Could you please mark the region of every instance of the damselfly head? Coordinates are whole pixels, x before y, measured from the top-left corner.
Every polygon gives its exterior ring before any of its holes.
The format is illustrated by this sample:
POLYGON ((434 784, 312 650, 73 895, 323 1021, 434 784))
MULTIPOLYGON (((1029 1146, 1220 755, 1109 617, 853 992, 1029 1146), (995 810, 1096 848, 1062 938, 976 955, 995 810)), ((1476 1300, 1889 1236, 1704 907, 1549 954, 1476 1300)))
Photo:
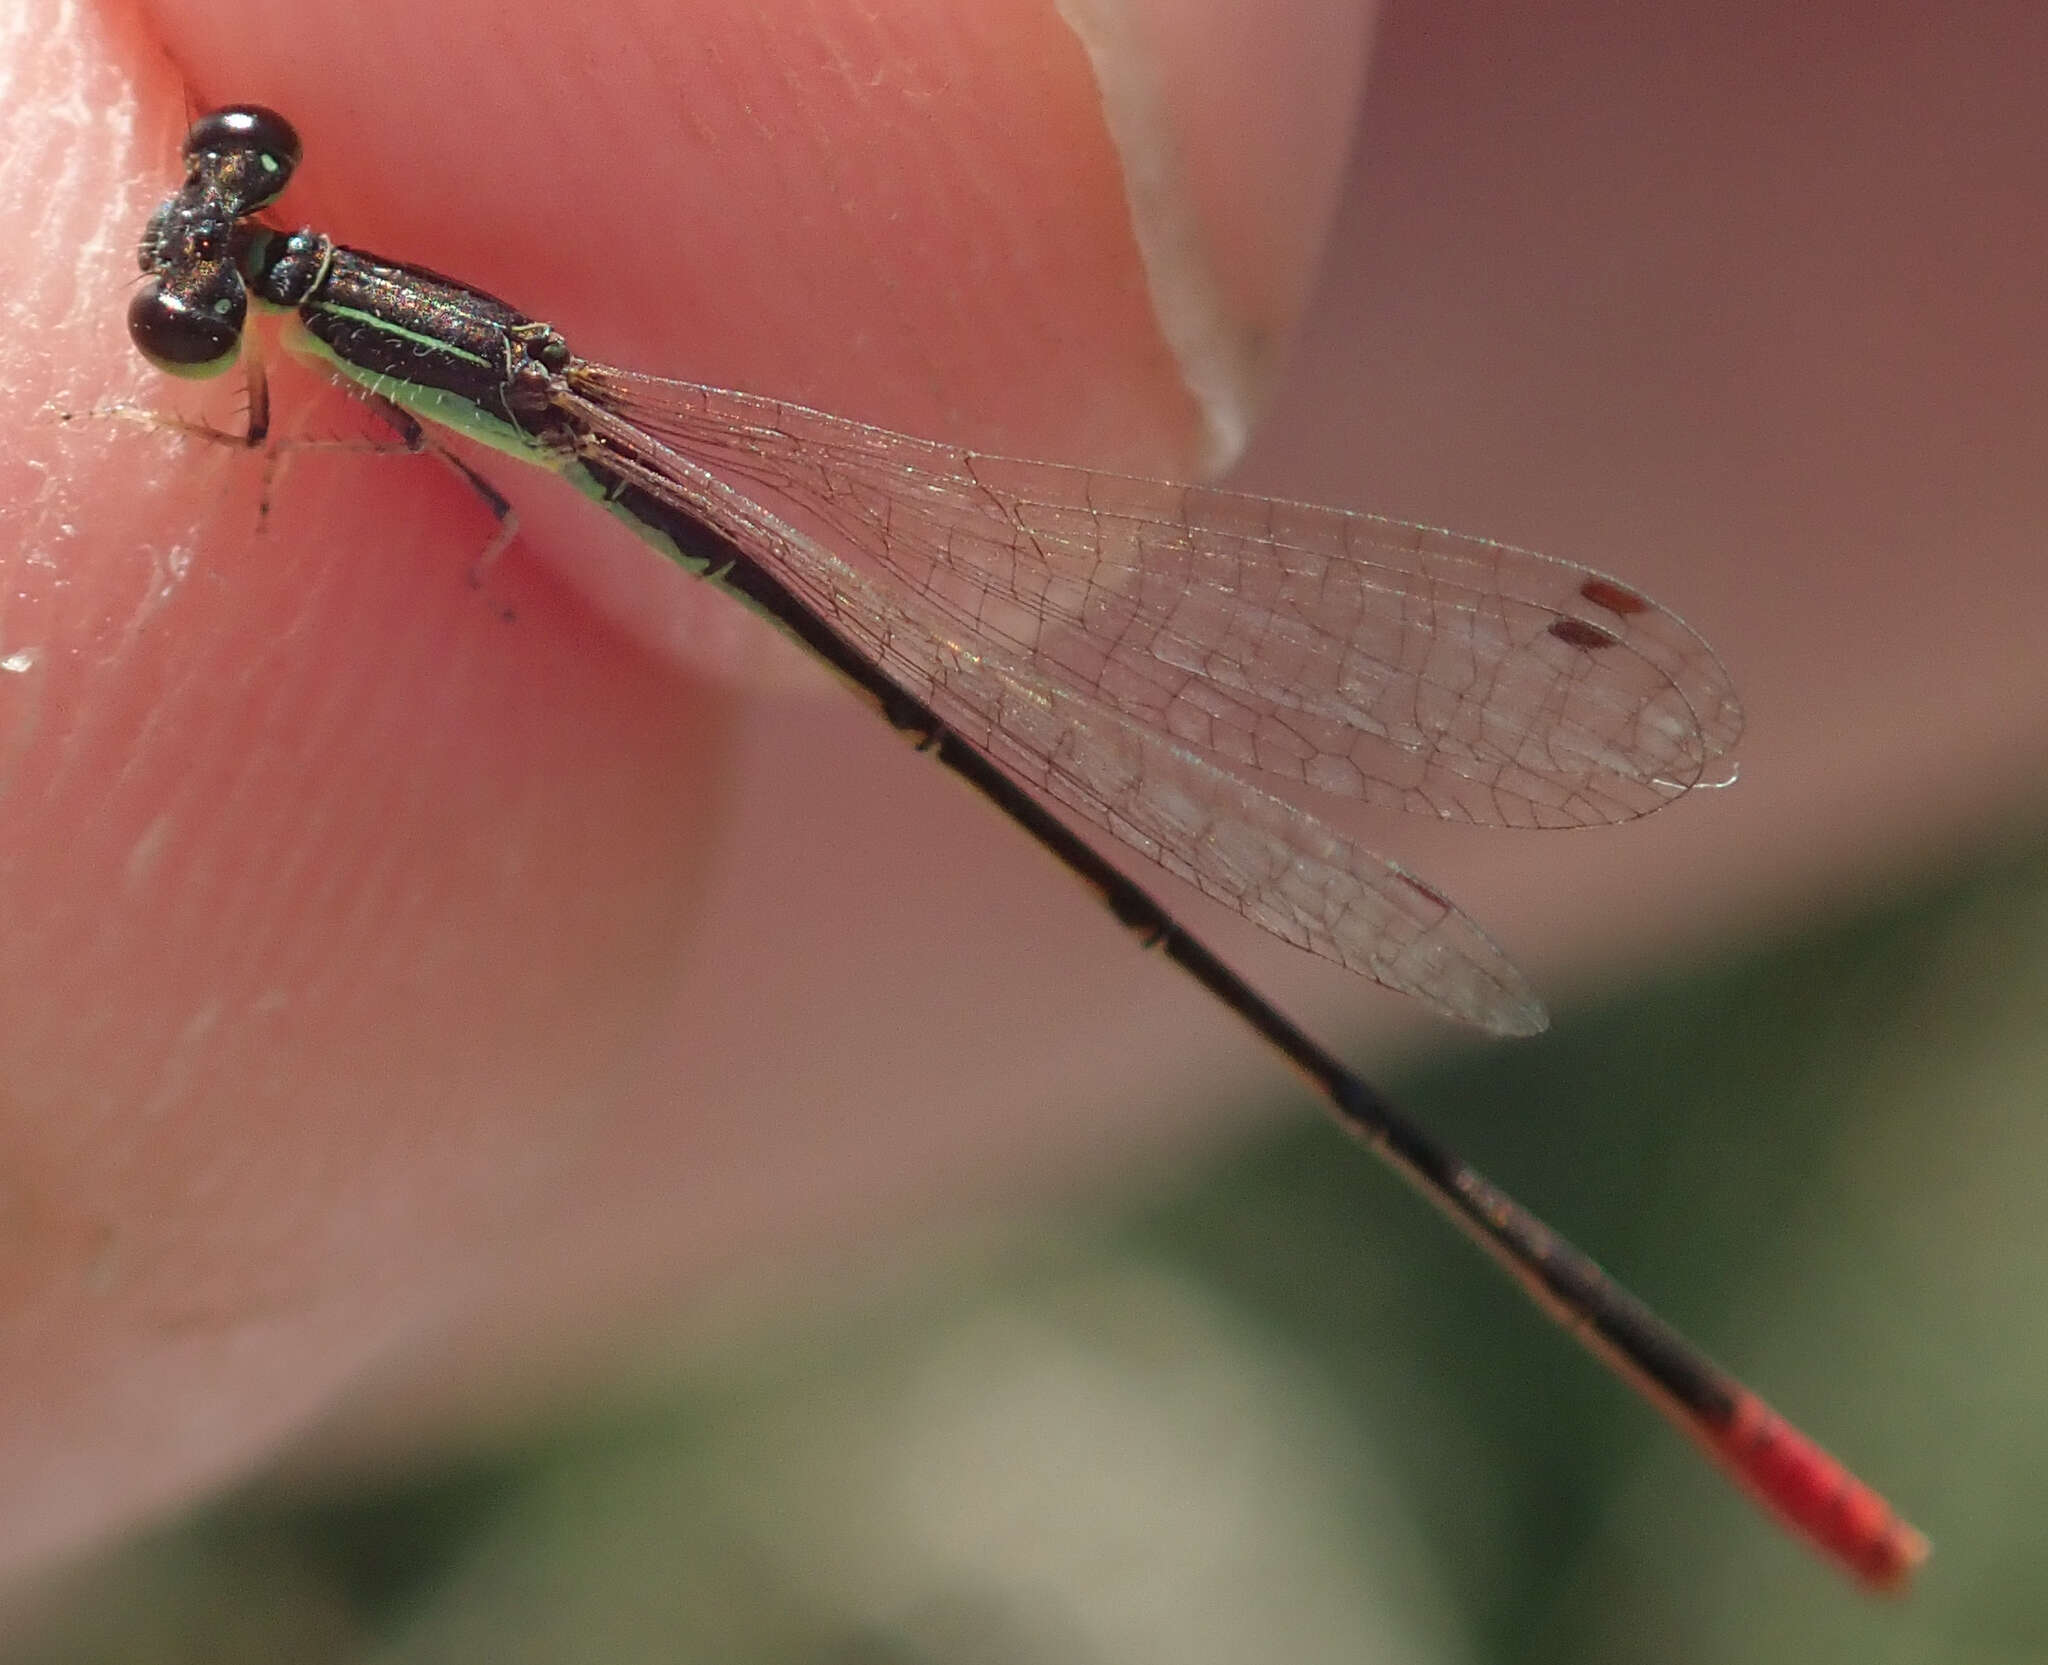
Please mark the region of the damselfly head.
POLYGON ((296 132, 284 117, 259 105, 240 105, 209 112, 190 127, 183 148, 187 176, 178 191, 161 205, 145 227, 138 261, 147 281, 130 303, 127 320, 134 345, 160 370, 187 377, 208 377, 224 371, 237 360, 249 300, 242 262, 256 235, 242 223, 275 199, 288 182, 302 155, 296 132))

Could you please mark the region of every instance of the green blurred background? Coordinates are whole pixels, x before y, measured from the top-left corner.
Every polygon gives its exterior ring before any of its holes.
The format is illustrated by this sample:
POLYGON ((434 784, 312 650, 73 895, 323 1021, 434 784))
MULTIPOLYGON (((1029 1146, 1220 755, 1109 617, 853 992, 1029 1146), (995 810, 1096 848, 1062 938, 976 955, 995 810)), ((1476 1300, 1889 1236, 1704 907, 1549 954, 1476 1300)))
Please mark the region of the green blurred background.
POLYGON ((871 1297, 706 1350, 515 1441, 347 1490, 268 1480, 51 1588, 8 1657, 41 1661, 969 1662, 2027 1660, 2048 1657, 2048 1436, 2039 1389, 2048 1360, 2048 1038, 2048 848, 1990 853, 1971 872, 1809 936, 1566 1015, 1543 1041, 1470 1050, 1397 1084, 1410 1106, 1888 1491, 1937 1547, 1907 1601, 1869 1599, 1760 1519, 1680 1438, 1593 1367, 1468 1246, 1305 1107, 1212 1163, 1120 1206, 1052 1214, 871 1297))

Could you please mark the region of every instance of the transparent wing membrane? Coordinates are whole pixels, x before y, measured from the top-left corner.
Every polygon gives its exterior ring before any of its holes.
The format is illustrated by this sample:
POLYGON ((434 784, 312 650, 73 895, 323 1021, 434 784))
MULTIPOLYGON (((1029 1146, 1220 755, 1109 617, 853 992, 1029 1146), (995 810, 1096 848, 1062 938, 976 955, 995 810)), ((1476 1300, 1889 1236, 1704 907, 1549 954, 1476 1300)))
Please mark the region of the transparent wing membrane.
POLYGON ((1341 510, 993 456, 919 440, 779 401, 579 364, 571 378, 589 396, 713 472, 798 513, 816 533, 856 550, 942 620, 1064 690, 1237 767, 1342 796, 1484 825, 1564 828, 1632 819, 1697 785, 1738 737, 1742 716, 1726 671, 1709 646, 1677 617, 1610 577, 1510 546, 1341 510))
MULTIPOLYGON (((1501 1034, 1526 1034, 1544 1026, 1543 1008, 1521 975, 1477 924, 1431 887, 1294 804, 1286 802, 1132 714, 1128 701, 1103 697, 1101 679, 1083 679, 997 630, 968 630, 944 596, 946 567, 919 586, 878 584, 758 500, 782 495, 810 458, 809 448, 795 443, 769 467, 754 471, 718 455, 719 474, 664 442, 652 444, 644 406, 622 413, 575 394, 574 413, 604 444, 604 465, 687 507, 773 569, 848 640, 1018 779, 1284 940, 1422 1001, 1443 1015, 1501 1034)), ((884 500, 862 524, 874 529, 859 547, 901 535, 908 515, 890 510, 884 500)), ((1147 658, 1145 675, 1164 679, 1163 662, 1147 658)), ((993 607, 996 590, 982 587, 983 607, 993 607)), ((1588 656, 1559 640, 1556 651, 1588 656)), ((1104 477, 1060 470, 1084 482, 1104 477)))

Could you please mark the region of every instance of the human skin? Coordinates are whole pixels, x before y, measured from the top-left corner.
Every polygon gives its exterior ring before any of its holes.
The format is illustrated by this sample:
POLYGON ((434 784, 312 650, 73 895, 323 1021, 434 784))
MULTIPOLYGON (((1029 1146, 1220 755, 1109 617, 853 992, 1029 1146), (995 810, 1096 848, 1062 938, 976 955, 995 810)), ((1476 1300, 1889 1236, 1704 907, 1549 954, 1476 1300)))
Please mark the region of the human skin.
MULTIPOLYGON (((562 325, 592 357, 785 395, 920 433, 1139 472, 1193 473, 1214 434, 1159 323, 1087 57, 1046 5, 814 4, 796 12, 726 9, 170 6, 110 20, 25 6, 9 132, 51 135, 7 150, 8 248, 5 654, 34 650, 0 685, 8 813, 0 819, 1 1211, 0 1559, 25 1566, 222 1484, 356 1396, 388 1437, 516 1360, 529 1367, 623 1313, 932 1213, 1050 1188, 1216 1113, 1219 1070, 1262 1082, 1258 1059, 995 822, 745 619, 544 482, 512 481, 523 534, 480 592, 465 581, 489 522, 447 470, 339 455, 293 457, 262 521, 263 460, 110 417, 59 425, 49 414, 121 402, 221 413, 133 364, 120 325, 136 229, 172 181, 185 98, 262 100, 290 112, 308 147, 284 217, 481 282, 562 325)), ((1251 472, 1259 487, 1356 502, 1391 472, 1403 494, 1375 505, 1574 554, 1677 604, 1730 653, 1756 722, 1742 786, 1615 838, 1491 840, 1372 822, 1542 971, 1773 919, 1997 812, 2042 729, 2030 627, 1981 595, 2042 593, 2009 447, 2043 427, 1993 276, 2011 248, 1943 225, 1901 262, 1830 260, 1738 307, 1716 278, 1781 271, 1798 207, 1693 230, 1624 193, 1573 199, 1572 169, 1613 142, 1538 99, 1525 119, 1576 221, 1519 271, 1473 229, 1542 208, 1458 198, 1455 162, 1384 197, 1338 269, 1377 275, 1372 387, 1341 373, 1285 397, 1251 472), (1531 290, 1557 299, 1504 347, 1458 308, 1531 290), (1604 312, 1543 257, 1651 275, 1604 312)), ((1231 8, 1151 16, 1205 275, 1255 380, 1309 292, 1362 74, 1367 8, 1231 8)), ((1750 51, 1759 107, 1699 115, 1835 164, 1824 200, 1879 209, 1910 188, 1791 95, 1793 57, 1750 51)), ((1224 945, 1311 1013, 1350 1012, 1357 997, 1219 925, 1224 945)), ((303 378, 279 380, 314 434, 349 420, 303 378)), ((1438 46, 1457 64, 1506 38, 1447 15, 1438 46)), ((1310 332, 1303 374, 1342 362, 1343 314, 1310 332)), ((1428 90, 1394 85, 1395 118, 1430 133, 1428 90)), ((1882 70, 1884 42, 1817 43, 1882 70)), ((1925 186, 1950 206, 1975 176, 1925 186)))
MULTIPOLYGON (((120 419, 53 420, 126 402, 231 424, 235 398, 194 396, 139 367, 120 336, 138 226, 174 180, 186 98, 264 101, 292 113, 308 157, 285 212, 443 269, 472 273, 566 326, 592 355, 778 391, 921 431, 1156 472, 1189 472, 1205 446, 1204 419, 1155 323, 1088 57, 1046 6, 824 6, 798 14, 617 6, 562 15, 499 7, 157 8, 130 30, 68 34, 52 7, 23 32, 11 201, 40 226, 8 287, 37 356, 12 413, 45 462, 16 455, 18 591, 10 601, 9 751, 7 1216, 14 1224, 0 1380, 0 1556, 27 1563, 214 1485, 303 1428, 373 1367, 399 1373, 422 1335, 444 1337, 519 1283, 557 1319, 637 1262, 689 1277, 933 1195, 950 1153, 899 1160, 940 1079, 986 1069, 989 1036, 960 1021, 923 1087, 894 1085, 879 1059, 826 1059, 834 1027, 737 962, 832 929, 781 876, 790 852, 747 852, 719 838, 745 777, 740 720, 764 688, 838 719, 837 696, 753 625, 549 488, 516 481, 522 535, 477 590, 465 579, 491 523, 448 471, 299 450, 270 478, 261 459, 120 419), (754 1052, 794 1066, 782 1081, 735 1087, 703 1053, 743 1029, 754 1052), (782 892, 748 909, 731 945, 704 921, 751 871, 782 892), (845 1120, 850 1097, 888 1119, 836 1153, 805 1128, 845 1120), (566 1242, 599 1251, 576 1271, 538 1241, 582 1213, 566 1242), (457 65, 478 99, 459 111, 445 93, 457 65)), ((1218 270, 1248 328, 1277 343, 1303 298, 1338 179, 1363 59, 1363 14, 1320 29, 1331 82, 1274 154, 1314 183, 1235 214, 1279 260, 1218 270)), ((912 1011, 981 900, 960 894, 945 921, 915 855, 867 886, 848 984, 912 1011)), ((282 427, 319 436, 348 429, 349 409, 289 373, 273 375, 282 427)), ((847 815, 827 798, 797 809, 799 843, 842 842, 847 815)), ((1014 911, 983 926, 992 941, 1028 932, 1036 867, 1014 911)), ((1027 1092, 987 1097, 1028 1150, 1027 1092)))

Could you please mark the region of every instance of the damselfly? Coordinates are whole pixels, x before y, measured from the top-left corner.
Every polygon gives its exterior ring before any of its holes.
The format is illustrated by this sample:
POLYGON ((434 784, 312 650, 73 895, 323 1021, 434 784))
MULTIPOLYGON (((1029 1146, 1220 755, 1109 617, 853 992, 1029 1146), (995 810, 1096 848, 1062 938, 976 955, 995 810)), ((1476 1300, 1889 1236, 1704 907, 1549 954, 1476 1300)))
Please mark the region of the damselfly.
POLYGON ((1902 1586, 1926 1548, 1878 1496, 1534 1217, 1454 1156, 1265 999, 1033 794, 1040 794, 1278 936, 1497 1035, 1539 1030, 1542 1007, 1496 946, 1440 893, 1247 777, 1484 824, 1547 827, 1621 821, 1656 808, 1701 782, 1738 736, 1741 715, 1720 660, 1684 623, 1626 585, 1583 568, 1485 541, 1336 510, 972 453, 750 395, 631 373, 577 357, 557 329, 444 276, 257 222, 300 162, 298 136, 276 112, 242 105, 202 116, 184 140, 185 179, 146 227, 129 329, 144 355, 174 374, 213 375, 237 360, 250 301, 296 314, 295 344, 383 403, 404 431, 423 418, 563 476, 681 566, 713 579, 797 639, 1087 884, 1140 940, 1177 964, 1312 1081, 1337 1119, 1496 1257, 1538 1302, 1693 1437, 1784 1521, 1875 1587, 1902 1586))

